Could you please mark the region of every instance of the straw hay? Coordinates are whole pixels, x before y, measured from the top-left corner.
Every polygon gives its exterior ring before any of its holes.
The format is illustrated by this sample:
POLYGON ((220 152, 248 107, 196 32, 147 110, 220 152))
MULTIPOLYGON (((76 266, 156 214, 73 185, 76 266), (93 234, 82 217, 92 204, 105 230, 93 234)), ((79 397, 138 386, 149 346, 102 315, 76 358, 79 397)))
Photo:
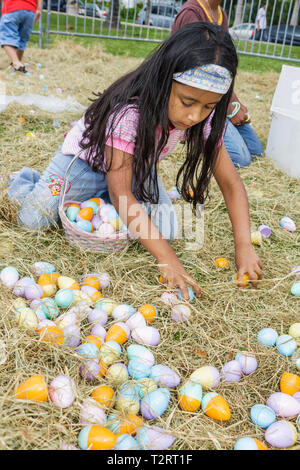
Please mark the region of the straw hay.
MULTIPOLYGON (((59 272, 79 280, 88 272, 106 271, 112 276, 112 285, 106 294, 121 303, 130 303, 136 306, 151 302, 159 308, 159 318, 154 325, 160 329, 162 341, 154 350, 157 363, 167 364, 179 373, 183 381, 198 367, 209 363, 220 369, 224 363, 234 358, 236 352, 242 349, 256 354, 259 362, 259 370, 235 384, 222 384, 218 389, 231 406, 232 417, 229 423, 221 424, 213 421, 200 412, 189 414, 178 410, 175 391, 171 393, 172 401, 166 413, 156 423, 171 431, 176 438, 173 449, 232 449, 237 438, 248 435, 263 440, 263 431, 253 425, 249 417, 250 407, 257 403, 265 403, 271 393, 279 390, 279 379, 284 370, 296 372, 293 362, 271 349, 266 350, 256 343, 256 334, 262 327, 273 327, 280 333, 287 333, 290 324, 299 320, 299 299, 290 296, 289 289, 293 279, 288 275, 294 265, 299 264, 299 230, 291 234, 278 227, 282 215, 290 215, 300 225, 299 182, 288 177, 276 169, 270 160, 256 159, 249 168, 240 171, 249 196, 251 220, 254 229, 262 223, 272 226, 272 238, 256 249, 264 265, 264 279, 257 290, 238 290, 229 279, 235 271, 233 238, 226 209, 221 194, 214 181, 211 185, 211 198, 205 208, 205 244, 199 252, 185 251, 183 240, 174 241, 172 245, 188 270, 202 286, 202 298, 192 304, 193 318, 190 324, 176 324, 171 321, 169 311, 158 299, 164 289, 158 284, 158 272, 153 259, 137 242, 118 254, 108 255, 90 254, 74 249, 67 244, 62 231, 55 230, 34 234, 23 230, 11 222, 10 207, 4 197, 4 182, 2 188, 0 230, 1 268, 13 264, 23 276, 29 275, 31 263, 41 260, 53 262, 59 272), (230 271, 218 271, 212 262, 219 256, 227 256, 230 264, 230 271)), ((0 339, 6 344, 7 361, 0 366, 0 449, 58 449, 63 441, 76 444, 80 427, 79 422, 80 404, 98 384, 89 384, 79 377, 77 357, 70 349, 41 344, 35 334, 17 329, 12 312, 13 295, 2 287, 0 293, 1 319, 0 339), (65 410, 59 410, 50 403, 38 404, 16 400, 14 393, 17 384, 34 374, 42 374, 48 383, 58 374, 69 374, 77 384, 77 397, 73 406, 65 410)), ((50 50, 28 49, 26 59, 30 64, 31 77, 12 76, 4 68, 0 73, 7 86, 7 94, 42 93, 41 86, 46 83, 53 94, 59 86, 63 91, 62 98, 69 94, 86 106, 93 91, 102 90, 125 71, 134 68, 140 61, 127 58, 111 57, 96 45, 87 49, 70 41, 58 42, 50 50), (42 69, 35 68, 38 61, 44 65, 42 69), (40 72, 46 76, 42 82, 38 77, 40 72)), ((29 108, 11 104, 0 116, 2 145, 1 174, 5 176, 25 165, 41 171, 61 143, 70 122, 80 116, 67 114, 55 115, 36 110, 32 115, 29 108), (25 135, 28 130, 35 133, 37 140, 27 141, 25 135), (61 121, 61 127, 55 128, 51 125, 54 119, 61 121), (26 119, 25 125, 17 121, 20 115, 26 119)), ((240 72, 238 79, 238 89, 241 100, 247 103, 259 137, 266 142, 270 122, 268 111, 278 76, 274 74, 257 75, 240 72), (254 97, 258 94, 264 99, 259 100, 254 97)), ((182 147, 161 164, 161 176, 167 188, 174 185, 178 160, 182 158, 182 147)), ((83 324, 83 337, 88 331, 88 324, 83 324)))

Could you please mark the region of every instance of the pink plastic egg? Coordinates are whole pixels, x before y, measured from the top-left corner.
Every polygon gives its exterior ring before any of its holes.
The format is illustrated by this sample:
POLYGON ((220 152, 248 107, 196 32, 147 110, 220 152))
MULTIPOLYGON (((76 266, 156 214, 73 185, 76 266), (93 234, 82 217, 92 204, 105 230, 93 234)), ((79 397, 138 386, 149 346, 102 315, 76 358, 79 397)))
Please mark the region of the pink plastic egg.
POLYGON ((89 323, 97 323, 101 325, 105 325, 107 323, 108 317, 105 311, 99 308, 95 308, 89 313, 88 318, 89 323))
POLYGON ((68 408, 74 402, 75 398, 75 393, 74 393, 76 389, 74 380, 67 376, 61 375, 54 378, 51 382, 49 386, 49 395, 51 400, 54 404, 60 408, 68 408))
POLYGON ((91 424, 102 425, 106 422, 106 415, 104 410, 98 402, 92 398, 88 398, 84 400, 81 406, 80 417, 80 423, 83 427, 91 424))
POLYGON ((135 328, 146 327, 146 321, 144 317, 140 312, 136 312, 126 321, 126 325, 130 328, 131 331, 135 329, 135 328))
POLYGON ((292 423, 282 420, 274 423, 269 426, 266 431, 265 436, 265 440, 273 447, 282 449, 287 448, 291 446, 296 442, 297 438, 297 431, 295 427, 292 423))
POLYGON ((280 392, 276 392, 271 395, 268 400, 267 403, 268 406, 273 409, 276 414, 277 415, 284 418, 288 418, 296 416, 300 413, 300 403, 293 397, 287 394, 280 392))
POLYGON ((25 294, 25 298, 28 300, 38 299, 42 297, 44 293, 43 290, 43 289, 40 285, 36 284, 30 284, 25 287, 25 291, 24 292, 25 294))
POLYGON ((96 323, 93 327, 91 331, 91 335, 97 336, 105 341, 107 333, 106 331, 101 324, 102 323, 96 323))
POLYGON ((148 326, 144 326, 146 327, 141 327, 135 328, 132 332, 132 338, 139 344, 151 346, 155 346, 159 343, 160 339, 160 334, 158 330, 156 328, 148 326))

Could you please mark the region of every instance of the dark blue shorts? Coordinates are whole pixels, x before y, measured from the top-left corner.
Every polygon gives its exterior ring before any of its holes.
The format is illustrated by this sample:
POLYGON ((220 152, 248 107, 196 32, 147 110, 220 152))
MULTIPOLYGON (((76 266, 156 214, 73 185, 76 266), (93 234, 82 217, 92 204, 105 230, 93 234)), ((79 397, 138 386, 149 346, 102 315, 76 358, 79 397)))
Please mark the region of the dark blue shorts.
POLYGON ((20 50, 25 50, 28 41, 34 25, 35 13, 31 11, 27 10, 19 10, 5 14, 1 17, 0 24, 0 46, 8 45, 12 46, 20 50))

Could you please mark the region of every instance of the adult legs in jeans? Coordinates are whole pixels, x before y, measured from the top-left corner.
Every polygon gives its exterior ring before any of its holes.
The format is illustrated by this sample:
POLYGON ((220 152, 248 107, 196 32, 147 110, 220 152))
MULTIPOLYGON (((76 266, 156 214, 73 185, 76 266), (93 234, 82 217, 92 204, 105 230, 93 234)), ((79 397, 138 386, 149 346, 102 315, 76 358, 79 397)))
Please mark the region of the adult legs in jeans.
POLYGON ((234 165, 238 167, 244 167, 250 165, 252 155, 261 156, 263 152, 263 149, 260 142, 257 137, 251 125, 247 123, 241 126, 235 126, 228 120, 226 120, 226 129, 224 137, 224 143, 234 165))

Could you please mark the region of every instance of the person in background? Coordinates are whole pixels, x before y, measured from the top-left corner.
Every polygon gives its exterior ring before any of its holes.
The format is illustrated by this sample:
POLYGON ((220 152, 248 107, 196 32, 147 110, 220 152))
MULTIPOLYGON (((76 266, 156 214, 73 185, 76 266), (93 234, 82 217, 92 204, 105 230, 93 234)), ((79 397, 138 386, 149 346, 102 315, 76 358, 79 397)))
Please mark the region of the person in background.
MULTIPOLYGON (((224 137, 224 143, 227 150, 234 165, 238 167, 244 167, 250 165, 253 156, 262 156, 263 152, 262 146, 251 124, 250 116, 245 105, 241 103, 234 91, 233 91, 227 111, 226 129, 224 137)), ((221 0, 188 0, 184 5, 176 17, 172 29, 172 34, 186 24, 201 21, 217 24, 221 26, 228 32, 228 21, 226 13, 220 6, 221 0)))
POLYGON ((34 23, 39 21, 42 9, 42 0, 3 0, 2 13, 0 24, 0 44, 9 58, 12 66, 17 72, 28 73, 22 62, 23 55, 27 44, 30 38, 34 23))
POLYGON ((255 21, 256 25, 256 33, 257 31, 256 39, 259 40, 265 41, 266 39, 266 28, 267 24, 266 13, 267 4, 263 4, 261 8, 259 10, 255 21))

